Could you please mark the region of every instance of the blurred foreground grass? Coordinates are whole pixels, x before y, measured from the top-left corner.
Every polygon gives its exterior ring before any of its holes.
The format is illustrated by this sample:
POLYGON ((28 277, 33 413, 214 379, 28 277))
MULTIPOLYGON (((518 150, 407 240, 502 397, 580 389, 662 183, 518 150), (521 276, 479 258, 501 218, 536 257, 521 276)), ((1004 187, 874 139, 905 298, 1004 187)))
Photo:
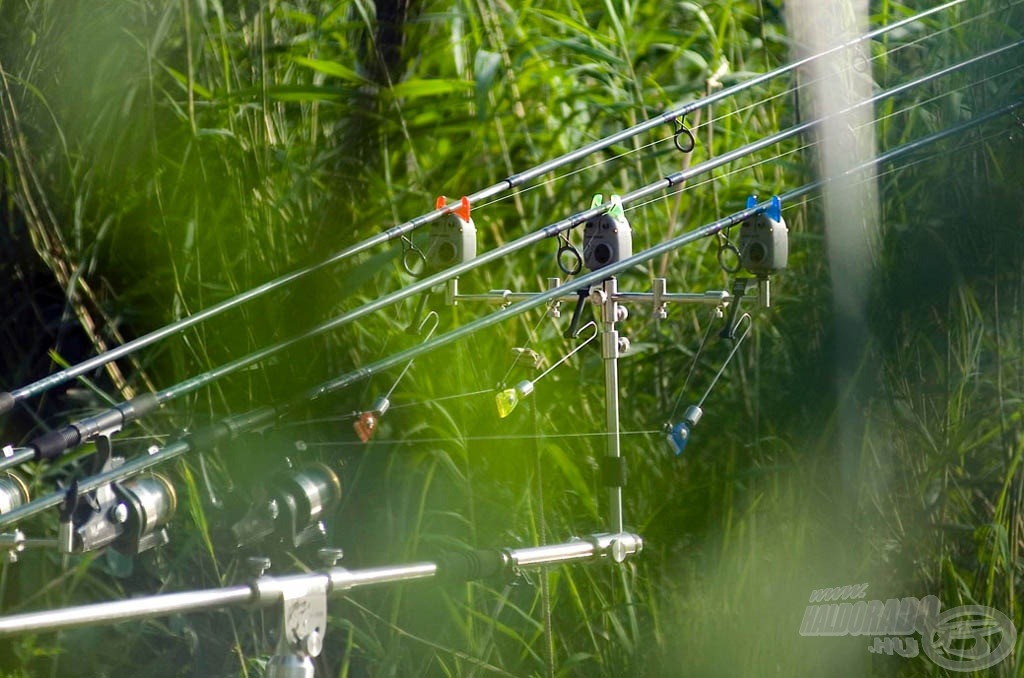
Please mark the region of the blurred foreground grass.
MULTIPOLYGON (((800 637, 799 627, 811 590, 864 582, 872 599, 935 594, 948 608, 974 601, 1003 611, 1022 627, 1016 592, 1021 564, 1020 397, 1024 391, 1019 121, 1007 120, 883 170, 878 180, 883 234, 856 390, 835 380, 836 350, 831 301, 820 202, 785 206, 791 241, 790 270, 776 282, 776 301, 713 393, 684 459, 673 458, 659 428, 707 387, 729 346, 711 342, 684 394, 678 392, 712 317, 704 310, 674 308, 658 323, 637 307, 622 328, 637 350, 621 362, 624 448, 631 465, 626 521, 646 538, 645 552, 622 567, 563 567, 510 584, 411 585, 361 593, 333 604, 322 675, 928 675, 942 672, 928 660, 870 654, 864 638, 800 637), (852 481, 839 475, 836 422, 840 411, 861 421, 859 467, 852 481)), ((785 27, 773 3, 759 2, 436 3, 294 2, 0 2, 3 302, 0 385, 12 389, 52 370, 50 351, 71 362, 206 306, 430 209, 437 194, 459 196, 718 87, 789 61, 785 27)), ((51 552, 26 553, 0 580, 4 613, 232 583, 244 579, 244 556, 272 551, 276 573, 317 566, 310 553, 263 544, 236 550, 225 531, 284 456, 322 460, 341 470, 347 493, 329 527, 350 568, 428 558, 454 546, 492 547, 546 543, 604 529, 605 500, 596 469, 603 450, 603 375, 598 350, 587 350, 551 374, 510 419, 497 420, 490 389, 531 375, 521 364, 509 373, 513 346, 531 346, 552 362, 570 349, 563 325, 537 313, 421 359, 393 395, 395 406, 372 445, 357 444, 349 417, 391 386, 388 374, 340 394, 310 421, 299 419, 186 459, 172 469, 182 499, 170 546, 130 562, 108 553, 75 558, 67 571, 51 552)), ((5 640, 0 663, 10 675, 259 675, 270 618, 238 610, 5 640)), ((544 181, 474 212, 482 248, 493 247, 589 205, 593 192, 621 193, 795 123, 800 113, 785 78, 693 116, 699 144, 690 159, 677 154, 667 129, 601 154, 583 171, 544 181)), ((110 398, 175 383, 408 283, 396 247, 366 256, 175 338, 92 380, 110 398)), ((117 438, 126 455, 225 415, 259 406, 411 344, 413 299, 195 394, 117 438)), ((739 161, 679 194, 629 212, 637 251, 742 207, 748 194, 782 193, 813 176, 807 139, 739 161)), ((889 36, 872 47, 874 79, 888 87, 1020 36, 1020 4, 975 1, 889 36)), ((879 111, 878 146, 888 148, 1019 97, 1019 56, 898 99, 879 111)), ((621 277, 621 288, 645 292, 653 275, 667 276, 672 292, 727 288, 709 241, 621 277)), ((0 423, 5 442, 26 439, 101 402, 82 387, 57 390, 0 423)), ((553 243, 463 277, 463 290, 540 289, 555 270, 553 243)), ((872 26, 894 21, 925 3, 872 2, 872 26)), ((443 331, 485 312, 470 303, 447 309, 435 294, 443 331)), ((35 489, 47 488, 59 470, 30 468, 35 489)), ((1020 650, 992 671, 1013 676, 1020 650)), ((52 534, 54 515, 25 527, 52 534)))

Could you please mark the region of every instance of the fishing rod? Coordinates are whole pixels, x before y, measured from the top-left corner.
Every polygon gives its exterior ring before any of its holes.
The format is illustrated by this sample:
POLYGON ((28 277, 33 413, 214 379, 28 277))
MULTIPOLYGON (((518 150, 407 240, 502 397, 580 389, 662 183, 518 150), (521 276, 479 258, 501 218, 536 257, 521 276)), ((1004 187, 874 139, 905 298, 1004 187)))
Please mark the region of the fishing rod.
MULTIPOLYGON (((404 237, 416 229, 456 212, 460 204, 453 202, 398 225, 338 252, 317 263, 297 269, 97 355, 10 392, 0 392, 0 414, 10 411, 16 404, 184 330, 228 310, 233 309, 323 269, 375 247, 404 237)), ((658 116, 642 122, 506 178, 466 197, 470 204, 499 195, 558 168, 649 130, 685 117, 689 114, 735 95, 740 92, 774 79, 820 59, 868 41, 968 1, 950 0, 944 3, 869 32, 833 47, 715 92, 701 99, 681 105, 658 116)))
MULTIPOLYGON (((118 467, 81 480, 77 484, 78 493, 91 492, 110 484, 119 482, 157 465, 177 458, 192 449, 206 448, 250 430, 270 424, 296 404, 317 399, 382 371, 406 363, 410 360, 527 311, 542 306, 580 289, 600 282, 606 278, 671 252, 687 244, 712 235, 771 209, 773 200, 762 202, 661 243, 630 257, 500 309, 458 328, 312 388, 292 402, 275 407, 267 406, 227 418, 148 454, 125 462, 118 467)), ((1023 99, 898 147, 845 172, 842 176, 854 175, 903 156, 1001 117, 1024 105, 1023 99)), ((64 502, 66 491, 58 491, 18 506, 0 516, 0 529, 64 502)), ((820 189, 831 182, 829 177, 805 184, 782 195, 780 200, 789 201, 820 189)), ((660 182, 621 197, 623 202, 651 194, 665 186, 660 182)))
MULTIPOLYGON (((480 266, 551 237, 555 237, 607 212, 613 206, 610 202, 597 205, 484 253, 456 264, 405 287, 322 323, 300 334, 268 346, 178 383, 155 394, 144 394, 94 415, 41 435, 0 459, 0 471, 33 460, 53 460, 93 438, 108 437, 129 423, 175 398, 195 391, 225 376, 257 363, 296 344, 336 329, 416 294, 427 291, 480 266)), ((878 93, 832 115, 801 123, 678 172, 626 195, 621 200, 622 204, 659 192, 758 151, 809 131, 825 121, 864 106, 870 106, 1023 46, 1024 40, 1018 40, 878 93)))

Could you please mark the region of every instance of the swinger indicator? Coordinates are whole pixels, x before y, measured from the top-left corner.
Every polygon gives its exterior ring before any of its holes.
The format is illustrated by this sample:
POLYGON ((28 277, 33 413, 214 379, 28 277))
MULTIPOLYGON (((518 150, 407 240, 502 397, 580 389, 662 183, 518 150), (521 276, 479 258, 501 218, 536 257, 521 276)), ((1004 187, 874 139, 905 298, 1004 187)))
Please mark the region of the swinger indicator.
POLYGON ((367 443, 373 436, 379 425, 381 416, 386 413, 390 406, 390 401, 385 397, 379 397, 374 403, 372 409, 360 413, 354 423, 354 428, 357 435, 363 443, 367 443))
POLYGON ((682 420, 671 427, 667 439, 677 457, 682 455, 689 440, 690 434, 693 428, 699 421, 703 413, 702 409, 697 406, 689 406, 685 412, 682 420))
POLYGON ((496 394, 495 400, 500 419, 508 417, 518 404, 521 399, 526 397, 534 391, 534 383, 528 380, 524 380, 511 388, 500 391, 496 394))
MULTIPOLYGON (((379 426, 381 417, 390 409, 390 402, 389 398, 412 366, 414 361, 410 360, 404 367, 391 386, 384 395, 377 398, 371 408, 358 414, 353 424, 356 434, 363 443, 368 443, 373 436, 379 426)), ((418 332, 425 333, 423 342, 428 341, 438 327, 439 317, 435 311, 431 311, 423 318, 418 327, 418 332), (429 324, 429 330, 425 330, 429 324)))
POLYGON ((599 332, 595 323, 591 321, 577 331, 577 336, 587 329, 592 327, 593 333, 534 379, 521 381, 512 388, 500 390, 495 396, 495 401, 500 419, 508 417, 522 399, 533 393, 535 384, 537 382, 580 350, 595 338, 599 332))
POLYGON ((699 422, 703 414, 702 406, 719 380, 732 359, 749 334, 752 327, 752 320, 750 314, 743 314, 736 325, 737 329, 741 324, 746 323, 745 329, 735 342, 713 379, 696 405, 691 405, 685 410, 682 420, 674 424, 666 424, 666 439, 677 457, 682 455, 689 440, 692 430, 699 422))

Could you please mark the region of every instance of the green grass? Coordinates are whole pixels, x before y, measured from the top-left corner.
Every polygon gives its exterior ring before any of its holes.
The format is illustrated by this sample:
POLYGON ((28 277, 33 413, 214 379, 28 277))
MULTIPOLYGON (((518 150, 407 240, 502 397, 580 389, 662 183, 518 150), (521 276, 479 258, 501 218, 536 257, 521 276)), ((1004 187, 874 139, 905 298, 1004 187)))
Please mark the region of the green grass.
MULTIPOLYGON (((871 598, 938 595, 946 607, 975 602, 1004 611, 1021 626, 1020 604, 1022 318, 1020 128, 1009 120, 926 152, 878 177, 882 236, 862 352, 842 359, 857 367, 858 388, 835 382, 839 347, 833 312, 821 200, 786 206, 791 268, 775 282, 775 308, 757 313, 754 334, 713 392, 684 459, 674 459, 660 432, 678 400, 683 408, 704 392, 729 347, 711 342, 683 394, 679 390, 711 318, 706 309, 672 307, 663 321, 635 305, 621 328, 638 350, 621 362, 623 450, 631 465, 626 522, 645 537, 645 552, 621 566, 560 566, 516 580, 444 587, 423 583, 361 591, 333 603, 321 675, 934 675, 934 664, 866 653, 864 639, 800 637, 798 629, 810 590, 867 581, 871 598), (845 482, 837 471, 840 418, 858 421, 856 469, 845 482)), ((385 68, 376 57, 374 6, 366 2, 174 3, 0 2, 0 184, 2 304, 0 386, 12 389, 54 369, 50 355, 72 362, 204 307, 431 209, 436 195, 458 196, 789 59, 786 29, 773 2, 470 2, 413 4, 398 60, 385 68)), ((550 374, 508 419, 498 420, 489 389, 537 374, 513 361, 512 347, 530 346, 552 363, 571 349, 559 321, 536 312, 419 359, 397 389, 374 443, 357 443, 350 418, 390 387, 397 370, 334 395, 306 420, 299 415, 168 468, 181 495, 170 546, 129 561, 102 553, 72 558, 68 569, 49 551, 33 551, 3 569, 3 613, 243 582, 247 555, 270 553, 277 574, 318 566, 312 551, 265 543, 235 549, 227 529, 284 459, 324 461, 342 473, 346 493, 329 526, 350 568, 434 558, 447 549, 535 545, 605 530, 606 501, 596 468, 603 451, 603 372, 596 343, 550 374)), ((90 403, 56 391, 0 423, 4 442, 24 440, 103 401, 177 382, 408 284, 397 245, 352 260, 142 352, 119 369, 87 375, 99 394, 90 403)), ((587 206, 594 192, 619 194, 798 122, 789 77, 694 114, 698 145, 689 158, 673 150, 667 128, 619 145, 474 211, 481 249, 490 249, 587 206)), ((234 610, 12 639, 0 646, 1 670, 12 675, 152 674, 261 675, 273 615, 234 610)), ((127 456, 228 415, 266 404, 421 341, 407 332, 417 300, 411 299, 180 400, 116 439, 127 456)), ((811 149, 794 140, 692 181, 686 191, 629 211, 636 251, 738 209, 749 194, 781 193, 813 177, 811 149)), ((888 87, 1020 36, 1021 7, 971 2, 872 45, 875 82, 888 87)), ((969 117, 1021 93, 1012 74, 978 85, 974 70, 926 92, 909 93, 876 110, 878 147, 889 148, 969 117)), ((728 288, 709 240, 621 276, 620 288, 647 292, 653 275, 667 276, 671 292, 728 288)), ((552 242, 460 278, 461 290, 539 289, 556 274, 552 242)), ((469 302, 450 309, 433 296, 445 332, 490 310, 469 302)), ((929 3, 872 2, 872 25, 892 22, 929 3)), ((68 471, 41 465, 27 470, 38 493, 68 471)), ((32 535, 54 534, 56 517, 49 514, 22 527, 32 535)), ((991 75, 1018 65, 1019 56, 991 67, 991 75)))

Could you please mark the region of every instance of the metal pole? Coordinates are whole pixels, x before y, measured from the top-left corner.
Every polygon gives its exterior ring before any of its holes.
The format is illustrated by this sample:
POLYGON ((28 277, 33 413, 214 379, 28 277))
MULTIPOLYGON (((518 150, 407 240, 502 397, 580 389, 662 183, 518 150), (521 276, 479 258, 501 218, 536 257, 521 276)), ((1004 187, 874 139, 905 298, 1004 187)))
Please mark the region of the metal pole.
POLYGON ((381 567, 350 571, 343 568, 334 568, 329 573, 332 591, 346 591, 363 586, 419 579, 432 578, 437 574, 437 563, 424 562, 407 565, 381 567))
POLYGON ((620 339, 616 326, 620 313, 625 317, 625 307, 619 305, 616 300, 618 293, 616 277, 611 277, 604 281, 602 291, 601 317, 602 323, 602 355, 605 371, 606 437, 606 453, 603 482, 608 486, 610 530, 617 533, 623 530, 623 479, 620 471, 621 451, 618 387, 618 360, 620 353, 620 339))
POLYGON ((35 450, 31 448, 15 448, 11 446, 7 446, 3 448, 3 455, 0 459, 0 471, 20 465, 35 458, 36 454, 35 450))
MULTIPOLYGON (((393 227, 382 233, 340 251, 316 264, 301 268, 260 285, 72 366, 10 392, 0 392, 0 414, 7 412, 18 402, 36 395, 188 328, 226 311, 244 304, 329 266, 372 248, 403 236, 452 212, 454 204, 420 216, 393 227)), ((952 0, 941 5, 880 28, 829 49, 734 85, 697 101, 689 103, 534 167, 467 196, 473 202, 489 198, 516 187, 530 180, 643 132, 671 121, 757 85, 785 74, 819 59, 870 40, 896 29, 962 3, 967 0, 952 0)))
MULTIPOLYGON (((267 607, 288 600, 302 600, 307 593, 340 594, 360 587, 432 578, 437 575, 438 565, 431 562, 350 570, 338 566, 323 572, 304 573, 279 577, 261 576, 249 584, 225 588, 165 594, 0 617, 0 637, 30 632, 55 631, 89 625, 112 623, 235 606, 267 607)), ((593 535, 585 539, 544 546, 500 550, 513 575, 518 568, 542 566, 583 560, 607 558, 617 562, 642 551, 643 541, 638 535, 627 533, 593 535)))
POLYGON ((251 604, 255 598, 252 587, 245 585, 230 588, 167 594, 52 610, 0 617, 0 636, 37 631, 52 631, 89 625, 163 616, 175 613, 221 608, 226 606, 251 604))

